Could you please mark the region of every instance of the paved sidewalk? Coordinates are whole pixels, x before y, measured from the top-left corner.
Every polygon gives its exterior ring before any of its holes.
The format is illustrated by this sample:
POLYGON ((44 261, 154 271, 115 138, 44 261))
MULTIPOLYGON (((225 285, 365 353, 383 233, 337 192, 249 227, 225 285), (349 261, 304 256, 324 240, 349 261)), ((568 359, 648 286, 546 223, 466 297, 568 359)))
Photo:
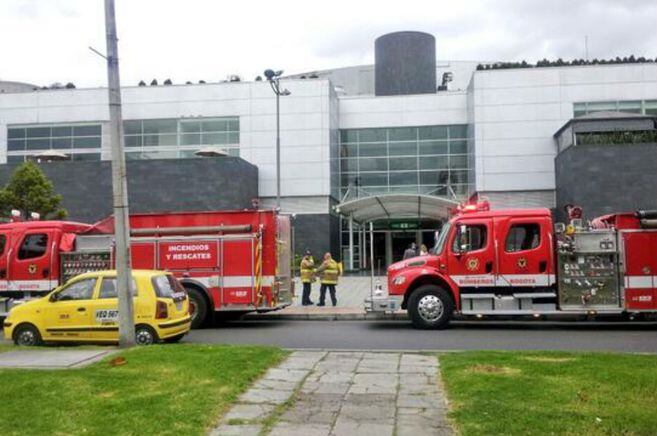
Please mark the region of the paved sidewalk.
POLYGON ((272 436, 354 436, 367 435, 378 436, 395 435, 399 436, 452 435, 453 431, 446 420, 446 404, 439 378, 437 357, 410 353, 336 352, 310 352, 296 351, 278 367, 271 370, 240 398, 238 402, 211 432, 211 436, 250 435, 268 434, 272 436), (269 433, 264 426, 265 422, 274 423, 269 433))
POLYGON ((116 349, 106 349, 102 350, 25 350, 11 351, 0 353, 0 368, 41 369, 66 369, 83 367, 100 360, 106 356, 115 352, 116 349))

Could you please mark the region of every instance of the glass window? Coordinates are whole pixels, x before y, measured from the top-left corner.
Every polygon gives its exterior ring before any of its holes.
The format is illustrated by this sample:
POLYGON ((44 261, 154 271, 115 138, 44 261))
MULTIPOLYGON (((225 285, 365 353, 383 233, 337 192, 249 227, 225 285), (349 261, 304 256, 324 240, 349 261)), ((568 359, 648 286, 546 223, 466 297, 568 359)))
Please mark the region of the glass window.
POLYGON ((464 141, 450 141, 450 154, 467 154, 467 141, 463 140, 464 141))
POLYGON ((173 276, 166 274, 168 275, 164 275, 156 276, 152 278, 152 284, 157 296, 163 298, 174 298, 178 296, 183 296, 185 291, 181 284, 173 276))
POLYGON ((387 141, 386 129, 363 129, 358 131, 358 142, 383 142, 387 141))
POLYGON ((237 131, 232 131, 227 133, 227 142, 231 144, 239 144, 239 132, 237 131))
POLYGON ((360 186, 388 186, 388 173, 361 173, 358 178, 360 186))
POLYGON ((341 143, 358 142, 358 135, 357 130, 341 130, 340 135, 340 139, 341 143))
POLYGON ((63 290, 57 293, 56 301, 83 300, 88 300, 92 299, 96 282, 96 278, 89 278, 87 279, 80 280, 66 286, 63 290))
MULTIPOLYGON (((341 171, 343 172, 356 171, 358 170, 358 160, 356 159, 351 158, 347 158, 345 159, 341 159, 340 166, 341 164, 341 171)), ((363 160, 367 162, 367 159, 363 160)))
POLYGON ((50 139, 48 138, 41 138, 37 139, 27 139, 26 145, 26 149, 29 150, 40 150, 49 149, 50 147, 50 139))
POLYGON ((10 151, 23 151, 25 150, 26 142, 24 139, 13 140, 9 139, 7 143, 7 150, 10 151))
POLYGON ((101 137, 73 137, 73 148, 101 148, 101 137))
POLYGON ((124 132, 125 135, 134 134, 141 134, 142 132, 142 122, 138 120, 128 120, 130 121, 125 121, 123 122, 124 132))
POLYGON ((200 145, 201 143, 201 135, 199 134, 182 134, 181 137, 181 145, 200 145))
POLYGON ((449 128, 449 135, 450 139, 459 138, 467 138, 467 125, 450 125, 449 128))
POLYGON ((157 146, 168 145, 173 146, 177 145, 177 135, 167 134, 160 135, 143 135, 143 146, 157 146))
MULTIPOLYGON (((117 279, 114 277, 105 277, 102 281, 98 299, 103 299, 118 298, 117 287, 117 279)), ((135 283, 134 277, 131 282, 131 292, 132 296, 138 296, 136 281, 135 283)))
POLYGON ((457 224, 457 234, 454 240, 453 247, 453 252, 468 252, 482 249, 486 246, 487 240, 487 227, 481 224, 471 225, 465 225, 465 226, 457 224))
POLYGON ((342 144, 340 148, 340 156, 343 157, 356 157, 357 155, 358 146, 357 142, 352 144, 342 144))
POLYGON ((641 107, 642 103, 641 101, 622 101, 618 103, 618 110, 622 112, 635 113, 640 114, 642 111, 641 107))
MULTIPOLYGON (((388 158, 368 158, 366 159, 358 159, 359 167, 360 171, 388 171, 388 158)), ((354 171, 356 169, 354 165, 354 171)))
POLYGON ((421 140, 448 139, 448 126, 430 126, 428 127, 423 127, 419 128, 419 139, 421 140))
POLYGON ((409 171, 407 172, 396 172, 390 173, 390 185, 418 185, 418 173, 415 171, 409 171))
POLYGON ((51 144, 53 149, 68 149, 72 148, 72 138, 68 137, 57 137, 59 138, 54 138, 51 140, 51 144))
POLYGON ((389 167, 391 171, 398 170, 413 170, 417 169, 418 162, 416 157, 399 157, 395 158, 389 158, 389 167))
POLYGON ((39 127, 37 128, 27 128, 26 131, 26 136, 29 138, 45 138, 50 137, 51 129, 50 127, 39 127))
POLYGON ((71 156, 72 160, 77 161, 96 161, 100 160, 101 156, 100 153, 73 153, 75 154, 71 154, 71 156))
POLYGON ((450 155, 450 168, 455 169, 467 169, 468 167, 468 160, 467 155, 450 155))
POLYGON ((359 143, 359 156, 387 156, 387 148, 385 143, 359 143))
POLYGON ((233 118, 228 120, 228 130, 234 132, 239 132, 239 118, 233 118))
POLYGON ((540 245, 540 226, 536 223, 530 223, 528 224, 516 224, 512 225, 508 232, 505 246, 507 252, 515 252, 533 249, 540 245))
POLYGON ((447 170, 441 171, 420 171, 420 185, 444 185, 448 184, 449 174, 447 170))
POLYGON ((29 234, 25 236, 19 250, 18 257, 19 260, 23 260, 39 258, 45 254, 47 250, 48 240, 47 234, 43 233, 38 233, 36 234, 29 234))
POLYGON ((617 111, 617 102, 614 101, 610 102, 591 102, 587 103, 587 112, 590 113, 604 111, 617 111))
POLYGON ((84 125, 82 126, 73 126, 73 136, 101 136, 101 125, 84 125))
POLYGON ((4 254, 5 249, 7 240, 6 235, 2 234, 0 234, 0 256, 4 254))
POLYGON ((199 121, 186 121, 180 123, 180 128, 182 133, 200 133, 201 129, 201 122, 199 121))
POLYGON ((426 142, 419 142, 419 154, 424 155, 443 155, 448 154, 448 141, 428 141, 426 142))
POLYGON ((402 156, 404 155, 409 156, 417 155, 417 142, 389 142, 389 156, 402 156))
POLYGON ((468 170, 464 170, 452 171, 454 170, 450 171, 450 183, 455 184, 469 183, 468 182, 468 170))
POLYGON ((225 144, 228 143, 228 137, 227 133, 205 133, 201 135, 201 143, 207 145, 225 144))
POLYGON ((201 130, 204 132, 221 132, 228 131, 228 120, 214 120, 210 121, 201 121, 201 130))
POLYGON ((417 139, 417 128, 408 127, 406 128, 393 128, 389 129, 389 141, 408 141, 417 139))
POLYGON ((239 157, 240 156, 239 149, 240 148, 235 147, 227 148, 229 156, 239 157))
POLYGON ((173 119, 168 119, 164 120, 143 120, 143 133, 146 134, 177 133, 177 120, 173 119))
POLYGON ((445 169, 448 167, 448 156, 422 156, 419 160, 420 165, 420 169, 424 170, 445 169))
POLYGON ((52 137, 69 137, 73 135, 73 130, 71 126, 61 126, 59 127, 52 127, 52 137))
POLYGON ((25 138, 26 133, 24 128, 8 128, 8 139, 20 139, 25 138))
POLYGON ((142 145, 142 138, 144 138, 140 135, 131 135, 129 136, 125 136, 124 138, 126 147, 141 147, 142 145))

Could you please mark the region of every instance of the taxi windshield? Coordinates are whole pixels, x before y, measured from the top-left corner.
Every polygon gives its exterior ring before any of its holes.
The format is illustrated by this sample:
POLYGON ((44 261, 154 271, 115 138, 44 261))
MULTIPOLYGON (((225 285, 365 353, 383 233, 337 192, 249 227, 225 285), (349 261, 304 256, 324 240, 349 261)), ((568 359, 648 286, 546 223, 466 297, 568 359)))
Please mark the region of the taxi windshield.
POLYGON ((440 232, 440 234, 436 242, 435 246, 433 250, 433 254, 438 255, 442 252, 446 242, 447 236, 451 227, 451 223, 447 222, 449 223, 444 224, 440 232))

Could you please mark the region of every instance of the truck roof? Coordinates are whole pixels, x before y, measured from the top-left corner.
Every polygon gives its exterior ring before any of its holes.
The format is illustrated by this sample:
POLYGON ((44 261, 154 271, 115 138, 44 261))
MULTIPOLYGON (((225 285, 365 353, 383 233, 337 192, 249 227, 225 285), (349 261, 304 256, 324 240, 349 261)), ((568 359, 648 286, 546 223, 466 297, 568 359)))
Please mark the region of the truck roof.
POLYGON ((551 211, 547 208, 529 208, 527 209, 503 209, 483 211, 464 212, 459 214, 452 218, 452 220, 463 218, 484 218, 507 217, 551 217, 551 211))
POLYGON ((29 229, 60 229, 65 232, 72 232, 77 233, 86 231, 92 227, 88 224, 81 223, 77 222, 67 221, 43 220, 45 221, 26 221, 12 222, 0 224, 0 231, 4 230, 29 229))

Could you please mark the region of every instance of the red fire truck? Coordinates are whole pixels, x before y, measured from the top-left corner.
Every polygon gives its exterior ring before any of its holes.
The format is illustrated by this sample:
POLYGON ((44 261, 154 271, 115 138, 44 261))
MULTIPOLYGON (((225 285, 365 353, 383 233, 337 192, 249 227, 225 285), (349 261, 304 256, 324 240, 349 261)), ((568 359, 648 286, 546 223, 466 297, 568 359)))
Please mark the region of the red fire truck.
POLYGON ((490 211, 487 201, 461 206, 452 218, 443 226, 431 255, 413 258, 392 264, 387 271, 387 292, 379 286, 365 302, 366 310, 378 313, 406 309, 415 328, 436 329, 445 327, 454 315, 481 317, 510 316, 517 315, 535 317, 566 314, 591 316, 616 315, 652 317, 657 313, 657 211, 640 211, 602 216, 585 224, 577 207, 570 209, 570 224, 554 223, 549 209, 503 210, 490 211))
MULTIPOLYGON (((271 211, 231 211, 136 214, 130 216, 132 267, 136 269, 155 269, 171 271, 179 279, 189 294, 194 328, 202 325, 214 313, 230 317, 253 311, 263 312, 280 309, 291 304, 293 293, 291 276, 290 217, 271 211)), ((109 217, 93 225, 58 221, 37 221, 15 222, 0 225, 0 316, 7 312, 17 299, 42 295, 74 276, 84 272, 108 269, 113 267, 113 218, 109 217)))

